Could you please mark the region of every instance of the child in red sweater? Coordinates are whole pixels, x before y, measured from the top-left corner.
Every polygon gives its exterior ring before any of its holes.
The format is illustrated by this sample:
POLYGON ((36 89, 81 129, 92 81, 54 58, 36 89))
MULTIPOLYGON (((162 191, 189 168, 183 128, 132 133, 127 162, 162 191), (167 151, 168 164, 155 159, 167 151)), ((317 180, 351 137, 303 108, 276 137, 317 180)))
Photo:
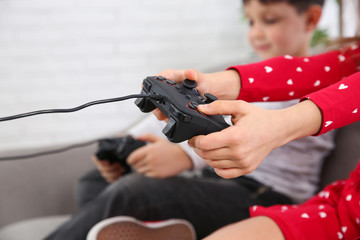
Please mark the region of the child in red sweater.
MULTIPOLYGON (((309 135, 318 135, 360 120, 360 73, 351 74, 357 71, 358 66, 359 44, 354 44, 342 51, 335 51, 309 58, 296 58, 287 55, 255 64, 233 67, 230 73, 218 73, 216 78, 223 74, 238 74, 230 76, 229 81, 241 81, 241 89, 237 99, 249 101, 265 101, 289 99, 302 96, 299 104, 283 110, 271 111, 258 108, 243 101, 217 101, 207 106, 199 106, 199 110, 207 114, 231 114, 234 126, 225 130, 205 136, 196 136, 188 142, 201 157, 205 158, 208 164, 216 169, 217 174, 227 178, 243 175, 255 169, 270 151, 290 141, 309 135), (271 83, 266 80, 272 79, 271 83)), ((305 203, 300 205, 280 205, 266 208, 258 206, 252 206, 251 211, 252 218, 226 227, 209 236, 206 240, 215 239, 284 239, 360 239, 360 163, 348 179, 335 182, 305 203)), ((185 72, 186 76, 198 81, 199 85, 215 81, 210 77, 192 70, 185 72)))

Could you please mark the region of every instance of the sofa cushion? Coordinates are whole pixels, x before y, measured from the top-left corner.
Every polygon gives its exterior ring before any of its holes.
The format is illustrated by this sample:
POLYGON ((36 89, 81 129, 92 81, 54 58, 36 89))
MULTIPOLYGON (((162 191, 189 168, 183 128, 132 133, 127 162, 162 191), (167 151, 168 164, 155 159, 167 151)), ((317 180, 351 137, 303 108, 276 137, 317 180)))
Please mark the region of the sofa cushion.
POLYGON ((336 141, 336 147, 332 152, 325 160, 322 173, 321 174, 321 180, 320 187, 321 189, 328 184, 336 180, 340 179, 347 178, 352 169, 354 169, 360 158, 360 121, 344 127, 338 130, 335 141, 336 141))

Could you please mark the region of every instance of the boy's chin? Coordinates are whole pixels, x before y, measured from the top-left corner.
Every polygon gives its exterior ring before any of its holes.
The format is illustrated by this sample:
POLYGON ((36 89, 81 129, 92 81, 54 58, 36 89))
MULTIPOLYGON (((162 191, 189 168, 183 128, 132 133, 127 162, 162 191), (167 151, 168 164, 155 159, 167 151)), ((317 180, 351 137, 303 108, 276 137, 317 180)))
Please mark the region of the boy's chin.
MULTIPOLYGON (((264 60, 272 58, 282 56, 287 54, 282 52, 267 51, 265 52, 259 52, 257 53, 260 58, 264 60)), ((291 55, 293 54, 289 54, 287 55, 291 55)))
POLYGON ((257 54, 260 58, 264 60, 275 57, 273 54, 269 53, 261 52, 262 53, 257 53, 257 54))

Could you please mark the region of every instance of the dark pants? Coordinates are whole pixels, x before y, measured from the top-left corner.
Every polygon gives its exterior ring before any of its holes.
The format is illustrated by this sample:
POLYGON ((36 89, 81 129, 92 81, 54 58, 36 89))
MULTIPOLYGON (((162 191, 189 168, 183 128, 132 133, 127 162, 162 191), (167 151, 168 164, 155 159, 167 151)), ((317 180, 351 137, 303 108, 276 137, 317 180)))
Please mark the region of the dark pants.
POLYGON ((186 219, 192 223, 196 231, 198 238, 202 238, 223 226, 249 217, 249 207, 253 205, 267 206, 277 204, 288 204, 292 202, 285 196, 273 191, 269 188, 247 177, 242 177, 227 180, 219 177, 209 169, 202 177, 175 177, 163 179, 150 178, 134 173, 129 174, 108 186, 102 179, 95 180, 102 177, 97 173, 93 172, 81 180, 79 190, 81 197, 78 202, 83 205, 77 213, 67 222, 45 239, 59 239, 76 240, 85 239, 88 232, 97 222, 110 217, 122 215, 131 216, 144 221, 162 220, 172 218, 186 219), (105 189, 101 190, 102 183, 105 189), (95 196, 95 200, 89 200, 95 196))

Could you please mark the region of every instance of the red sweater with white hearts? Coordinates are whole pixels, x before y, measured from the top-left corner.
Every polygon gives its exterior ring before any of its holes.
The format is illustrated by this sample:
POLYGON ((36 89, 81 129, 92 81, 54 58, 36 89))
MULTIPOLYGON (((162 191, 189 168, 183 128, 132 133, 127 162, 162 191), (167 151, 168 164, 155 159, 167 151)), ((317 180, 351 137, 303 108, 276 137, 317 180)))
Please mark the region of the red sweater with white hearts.
POLYGON ((342 50, 334 51, 311 57, 295 57, 287 55, 252 64, 235 66, 228 68, 238 71, 241 78, 241 90, 238 99, 251 102, 260 101, 279 101, 299 98, 304 99, 310 99, 321 109, 323 116, 323 123, 322 128, 319 134, 341 127, 356 121, 360 120, 360 73, 356 73, 360 62, 360 48, 357 44, 342 50))

